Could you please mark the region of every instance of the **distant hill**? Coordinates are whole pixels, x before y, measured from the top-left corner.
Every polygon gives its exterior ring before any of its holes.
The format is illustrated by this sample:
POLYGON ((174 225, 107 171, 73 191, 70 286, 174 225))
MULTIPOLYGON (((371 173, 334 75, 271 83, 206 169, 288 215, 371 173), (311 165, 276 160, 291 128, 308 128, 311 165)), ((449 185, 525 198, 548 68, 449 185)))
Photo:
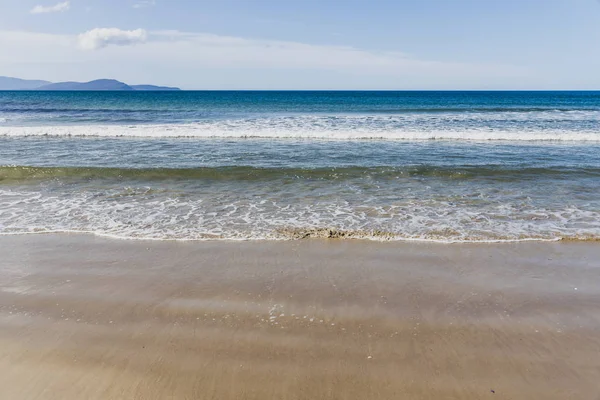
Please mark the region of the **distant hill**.
POLYGON ((42 86, 36 89, 42 91, 130 91, 134 90, 132 87, 122 82, 120 82, 115 80, 101 79, 84 83, 72 82, 67 82, 55 83, 42 86))
POLYGON ((83 83, 77 82, 65 82, 53 83, 45 81, 35 80, 24 80, 16 78, 0 77, 0 90, 29 90, 52 91, 176 91, 181 89, 173 87, 167 87, 151 85, 128 85, 120 81, 109 79, 101 79, 83 83))
POLYGON ((177 91, 182 89, 175 87, 156 86, 154 85, 129 85, 134 89, 132 90, 141 91, 177 91))
POLYGON ((29 90, 36 89, 40 87, 51 83, 51 82, 40 80, 26 80, 17 78, 5 77, 0 76, 0 90, 29 90))

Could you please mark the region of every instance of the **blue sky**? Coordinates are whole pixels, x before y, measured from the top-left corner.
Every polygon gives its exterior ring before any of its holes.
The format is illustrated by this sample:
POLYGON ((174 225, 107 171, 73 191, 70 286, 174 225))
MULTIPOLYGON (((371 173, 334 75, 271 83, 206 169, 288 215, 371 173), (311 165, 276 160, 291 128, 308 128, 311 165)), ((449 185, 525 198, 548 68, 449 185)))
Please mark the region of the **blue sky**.
POLYGON ((152 83, 178 86, 190 89, 600 89, 600 0, 414 0, 410 1, 306 0, 224 0, 202 1, 178 0, 0 0, 0 75, 53 80, 86 80, 107 77, 134 83, 152 83))

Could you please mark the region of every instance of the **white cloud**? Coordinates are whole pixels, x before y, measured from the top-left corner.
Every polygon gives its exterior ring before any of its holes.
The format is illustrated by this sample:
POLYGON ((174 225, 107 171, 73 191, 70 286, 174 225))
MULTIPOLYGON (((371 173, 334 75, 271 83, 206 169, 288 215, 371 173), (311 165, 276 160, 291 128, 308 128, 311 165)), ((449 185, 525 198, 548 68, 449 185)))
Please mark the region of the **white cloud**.
POLYGON ((156 31, 148 33, 148 43, 139 51, 147 51, 152 54, 168 54, 171 61, 190 65, 199 63, 205 66, 220 68, 256 68, 301 69, 340 71, 363 75, 376 74, 391 76, 434 74, 443 76, 464 75, 498 74, 503 75, 515 73, 515 67, 471 64, 455 62, 444 62, 420 59, 398 51, 376 51, 347 46, 319 45, 296 42, 259 39, 252 39, 203 33, 194 33, 175 31, 156 31))
POLYGON ((104 48, 111 45, 120 46, 129 46, 146 42, 148 36, 146 31, 142 29, 132 30, 129 31, 116 28, 96 28, 79 35, 78 42, 80 47, 85 50, 95 50, 104 48))
POLYGON ((59 12, 63 12, 69 10, 70 6, 70 1, 66 1, 52 6, 46 6, 38 5, 33 8, 30 12, 30 13, 35 14, 50 13, 59 12))
POLYGON ((135 2, 132 7, 136 9, 144 8, 149 7, 156 5, 156 1, 154 0, 139 0, 135 2))
POLYGON ((152 31, 97 28, 79 35, 61 35, 12 31, 0 31, 0 74, 57 81, 72 80, 84 81, 106 77, 114 78, 130 83, 151 83, 201 89, 454 89, 519 87, 516 83, 530 87, 534 78, 528 70, 510 65, 431 60, 423 59, 396 51, 377 51, 347 46, 337 46, 217 35, 205 33, 191 33, 176 31, 152 31), (103 51, 81 51, 99 49, 103 51))

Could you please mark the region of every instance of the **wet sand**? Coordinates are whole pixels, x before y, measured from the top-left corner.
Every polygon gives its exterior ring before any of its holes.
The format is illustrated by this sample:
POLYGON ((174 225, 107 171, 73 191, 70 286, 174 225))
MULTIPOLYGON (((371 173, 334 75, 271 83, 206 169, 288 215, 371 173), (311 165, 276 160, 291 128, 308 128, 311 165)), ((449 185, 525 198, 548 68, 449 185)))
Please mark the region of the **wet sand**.
POLYGON ((288 242, 178 242, 120 241, 81 235, 0 236, 0 399, 469 399, 600 399, 600 244, 579 242, 458 245, 365 242, 348 240, 311 240, 288 242))

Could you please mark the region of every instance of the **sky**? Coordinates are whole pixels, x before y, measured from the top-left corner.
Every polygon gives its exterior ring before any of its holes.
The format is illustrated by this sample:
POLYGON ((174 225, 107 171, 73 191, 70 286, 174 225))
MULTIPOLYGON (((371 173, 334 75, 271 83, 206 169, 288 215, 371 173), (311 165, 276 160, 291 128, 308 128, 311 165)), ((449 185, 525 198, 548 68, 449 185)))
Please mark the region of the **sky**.
POLYGON ((600 90, 600 0, 259 0, 0 0, 0 76, 57 81, 87 81, 100 78, 113 78, 132 84, 154 84, 176 86, 186 89, 250 89, 433 90, 570 90, 600 90))

